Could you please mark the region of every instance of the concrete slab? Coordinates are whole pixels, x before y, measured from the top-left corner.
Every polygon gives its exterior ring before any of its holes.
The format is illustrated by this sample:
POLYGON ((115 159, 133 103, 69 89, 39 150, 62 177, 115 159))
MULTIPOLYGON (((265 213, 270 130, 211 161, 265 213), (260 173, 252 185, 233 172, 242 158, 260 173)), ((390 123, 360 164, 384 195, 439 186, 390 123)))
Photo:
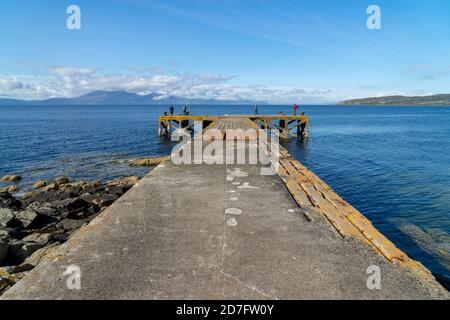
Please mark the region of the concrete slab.
POLYGON ((278 176, 261 176, 258 165, 175 165, 169 162, 159 166, 85 228, 76 234, 4 295, 2 299, 426 299, 449 298, 449 293, 437 283, 423 280, 403 268, 393 265, 366 245, 341 238, 324 218, 308 211, 312 221, 306 218, 304 209, 299 208, 278 176), (66 285, 67 276, 63 274, 69 264, 79 266, 81 273, 81 290, 69 290, 66 285), (381 289, 369 290, 366 283, 369 276, 366 271, 371 264, 381 268, 381 289))

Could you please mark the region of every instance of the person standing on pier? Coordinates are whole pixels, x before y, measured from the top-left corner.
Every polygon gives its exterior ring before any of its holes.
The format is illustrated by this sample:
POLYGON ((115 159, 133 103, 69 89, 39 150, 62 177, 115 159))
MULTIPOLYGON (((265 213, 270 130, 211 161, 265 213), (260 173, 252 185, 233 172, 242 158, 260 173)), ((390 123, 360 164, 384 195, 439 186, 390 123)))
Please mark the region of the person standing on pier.
POLYGON ((254 114, 257 115, 258 115, 258 107, 255 103, 254 108, 254 114))
POLYGON ((174 115, 174 108, 172 104, 169 109, 170 113, 170 115, 174 115))
POLYGON ((188 111, 187 113, 187 107, 185 104, 183 107, 183 115, 187 115, 188 111))
POLYGON ((293 107, 293 114, 295 117, 298 109, 298 108, 297 104, 294 104, 293 107))

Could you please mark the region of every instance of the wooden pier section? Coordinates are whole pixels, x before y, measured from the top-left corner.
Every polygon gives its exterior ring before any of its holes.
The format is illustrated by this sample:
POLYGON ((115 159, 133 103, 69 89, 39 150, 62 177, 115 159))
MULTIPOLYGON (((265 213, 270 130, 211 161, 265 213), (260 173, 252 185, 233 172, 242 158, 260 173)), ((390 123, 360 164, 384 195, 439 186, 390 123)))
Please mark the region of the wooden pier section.
POLYGON ((309 117, 305 116, 285 115, 281 114, 279 115, 247 115, 225 116, 189 116, 177 115, 163 116, 159 117, 159 124, 158 135, 170 135, 178 130, 188 130, 194 127, 195 122, 202 123, 202 128, 217 128, 226 132, 227 129, 239 129, 259 128, 269 130, 275 130, 279 131, 279 137, 285 139, 295 137, 309 137, 309 117), (249 119, 252 123, 248 122, 249 119))
MULTIPOLYGON (((176 164, 168 160, 159 165, 123 196, 94 220, 48 256, 21 281, 4 294, 3 299, 449 299, 450 295, 421 264, 407 256, 375 228, 370 221, 333 191, 328 185, 291 156, 285 148, 279 146, 279 164, 176 164), (81 289, 68 290, 64 270, 70 265, 77 265, 81 271, 81 289), (379 267, 381 288, 376 289, 367 287, 370 266, 379 267), (260 169, 265 166, 274 167, 276 175, 261 175, 260 169)), ((192 123, 185 122, 181 129, 181 121, 203 121, 206 128, 213 128, 222 133, 221 137, 227 140, 227 130, 272 127, 280 130, 274 121, 284 120, 294 125, 295 130, 304 122, 302 136, 307 130, 308 119, 304 117, 250 116, 214 117, 192 116, 188 118, 167 116, 159 119, 169 135, 175 128, 186 130, 192 123)))

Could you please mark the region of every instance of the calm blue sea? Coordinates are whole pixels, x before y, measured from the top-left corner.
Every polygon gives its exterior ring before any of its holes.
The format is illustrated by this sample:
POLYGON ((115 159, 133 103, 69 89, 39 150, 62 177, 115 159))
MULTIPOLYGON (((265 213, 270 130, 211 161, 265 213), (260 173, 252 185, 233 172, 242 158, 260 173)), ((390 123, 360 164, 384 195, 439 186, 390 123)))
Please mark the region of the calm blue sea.
MULTIPOLYGON (((295 157, 311 169, 337 191, 340 195, 364 214, 385 234, 402 249, 441 276, 450 279, 450 107, 370 107, 307 106, 300 108, 311 117, 309 141, 290 141, 285 145, 295 157)), ((155 106, 42 106, 28 107, 0 107, 0 176, 17 173, 25 178, 21 183, 22 188, 39 179, 65 175, 73 178, 106 179, 134 174, 143 175, 148 171, 144 168, 130 168, 123 160, 143 156, 167 155, 171 149, 171 143, 157 136, 157 117, 168 108, 155 106)), ((190 106, 191 114, 204 114, 215 115, 252 113, 252 106, 190 106)), ((290 106, 261 106, 258 112, 270 114, 292 111, 290 106)))

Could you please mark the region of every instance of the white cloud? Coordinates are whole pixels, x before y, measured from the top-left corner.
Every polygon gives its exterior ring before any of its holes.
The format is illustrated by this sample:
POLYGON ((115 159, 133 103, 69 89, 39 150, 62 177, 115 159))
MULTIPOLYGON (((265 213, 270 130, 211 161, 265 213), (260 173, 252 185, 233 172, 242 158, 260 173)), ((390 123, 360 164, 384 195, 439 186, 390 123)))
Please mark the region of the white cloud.
POLYGON ((0 76, 0 90, 1 92, 6 91, 6 92, 11 91, 20 90, 24 88, 24 84, 18 80, 17 79, 16 77, 8 76, 0 76))
POLYGON ((96 70, 92 68, 80 68, 68 67, 52 66, 47 69, 50 74, 62 77, 71 77, 84 76, 88 76, 94 73, 96 70))
POLYGON ((130 73, 105 73, 92 68, 80 68, 61 66, 49 66, 45 76, 33 77, 5 76, 0 76, 0 96, 13 97, 23 99, 44 99, 52 97, 73 97, 97 90, 122 90, 142 94, 156 92, 166 96, 176 96, 200 99, 235 100, 242 100, 263 101, 271 103, 291 103, 295 102, 314 103, 335 102, 334 90, 317 88, 302 88, 234 85, 230 82, 234 76, 214 74, 197 74, 189 73, 167 74, 160 70, 151 69, 147 70, 141 68, 130 73))

